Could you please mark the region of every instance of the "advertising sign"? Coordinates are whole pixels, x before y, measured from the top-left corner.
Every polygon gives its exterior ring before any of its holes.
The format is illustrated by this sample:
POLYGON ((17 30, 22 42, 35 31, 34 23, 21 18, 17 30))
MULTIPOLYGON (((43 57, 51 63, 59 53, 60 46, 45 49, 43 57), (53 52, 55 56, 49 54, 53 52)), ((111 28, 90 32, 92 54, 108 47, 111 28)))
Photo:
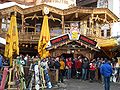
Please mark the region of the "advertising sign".
POLYGON ((37 5, 43 3, 45 3, 49 5, 54 6, 58 8, 65 9, 70 7, 68 6, 72 6, 72 5, 76 6, 76 0, 37 0, 36 3, 37 5), (62 4, 62 8, 61 6, 62 4))
POLYGON ((79 38, 80 33, 79 29, 79 25, 78 22, 73 22, 75 23, 70 23, 70 37, 71 35, 70 39, 73 40, 78 40, 79 38))
POLYGON ((84 43, 92 45, 92 46, 96 46, 97 42, 89 38, 82 35, 80 35, 79 40, 83 41, 84 43))
POLYGON ((69 36, 70 35, 66 34, 55 38, 51 40, 50 41, 51 45, 55 45, 61 43, 62 42, 66 42, 64 41, 69 40, 69 36))

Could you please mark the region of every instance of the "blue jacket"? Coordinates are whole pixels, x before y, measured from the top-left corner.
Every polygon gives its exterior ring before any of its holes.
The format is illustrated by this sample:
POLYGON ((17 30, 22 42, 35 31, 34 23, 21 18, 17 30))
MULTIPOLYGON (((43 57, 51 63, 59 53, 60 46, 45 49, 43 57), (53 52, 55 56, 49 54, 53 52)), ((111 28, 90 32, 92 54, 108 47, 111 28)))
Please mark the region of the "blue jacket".
POLYGON ((3 58, 0 54, 0 67, 4 67, 3 66, 2 60, 3 58))
POLYGON ((103 64, 100 68, 100 73, 105 77, 110 77, 112 74, 112 66, 107 62, 103 64))

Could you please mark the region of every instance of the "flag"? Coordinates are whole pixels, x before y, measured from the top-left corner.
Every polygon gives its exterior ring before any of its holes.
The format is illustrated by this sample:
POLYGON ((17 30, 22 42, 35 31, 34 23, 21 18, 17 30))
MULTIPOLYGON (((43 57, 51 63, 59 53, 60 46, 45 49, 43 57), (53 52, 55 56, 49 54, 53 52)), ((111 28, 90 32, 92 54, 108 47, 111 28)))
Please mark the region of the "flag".
POLYGON ((49 56, 49 51, 46 50, 46 48, 50 39, 50 35, 48 21, 48 17, 46 14, 43 19, 42 28, 41 30, 40 37, 38 44, 38 52, 41 58, 47 58, 45 57, 49 56))
POLYGON ((17 23, 16 18, 13 14, 11 17, 10 24, 6 37, 6 43, 4 56, 9 58, 10 60, 10 65, 12 65, 12 61, 13 53, 19 55, 19 45, 18 36, 17 23))

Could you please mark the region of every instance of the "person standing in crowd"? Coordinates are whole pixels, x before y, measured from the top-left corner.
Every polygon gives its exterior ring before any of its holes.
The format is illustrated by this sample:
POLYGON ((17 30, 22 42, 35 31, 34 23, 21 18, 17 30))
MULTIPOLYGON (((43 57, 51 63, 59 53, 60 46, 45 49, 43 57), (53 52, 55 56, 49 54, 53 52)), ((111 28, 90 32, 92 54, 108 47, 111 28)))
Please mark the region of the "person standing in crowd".
POLYGON ((68 78, 68 69, 69 69, 67 65, 68 59, 69 58, 66 58, 65 69, 65 76, 67 80, 68 78))
POLYGON ((113 82, 117 82, 119 79, 119 65, 117 61, 116 60, 114 67, 113 66, 114 70, 113 77, 113 82))
POLYGON ((51 57, 50 59, 49 57, 48 64, 50 70, 54 69, 55 59, 56 58, 51 57))
POLYGON ((112 74, 112 67, 108 61, 109 60, 105 58, 105 63, 101 65, 100 69, 100 73, 103 75, 104 79, 104 86, 105 90, 110 90, 110 78, 112 74))
MULTIPOLYGON (((1 54, 0 55, 0 71, 2 71, 3 63, 3 58, 1 54)), ((2 75, 0 73, 0 82, 2 79, 2 75)))
POLYGON ((3 66, 3 57, 0 53, 0 71, 3 66))
POLYGON ((101 82, 102 81, 102 77, 100 72, 100 68, 102 64, 103 60, 103 58, 97 58, 96 65, 96 70, 97 68, 96 72, 97 71, 98 80, 101 82))
POLYGON ((89 60, 85 57, 83 61, 82 62, 82 80, 86 80, 87 79, 87 75, 89 66, 89 60))
POLYGON ((80 59, 76 59, 75 62, 76 75, 76 78, 79 79, 80 78, 81 70, 82 63, 80 59))
POLYGON ((59 74, 60 78, 59 77, 60 82, 64 83, 63 82, 63 79, 65 66, 65 63, 63 59, 60 59, 60 74, 59 72, 60 76, 59 74))
POLYGON ((71 77, 74 78, 76 77, 76 73, 75 64, 75 59, 72 60, 72 58, 68 58, 72 61, 71 73, 71 77))
POLYGON ((68 67, 67 78, 70 79, 71 79, 71 74, 72 62, 70 57, 67 62, 66 60, 66 66, 68 67))
POLYGON ((90 75, 90 82, 94 82, 93 81, 95 77, 95 69, 96 71, 95 59, 93 59, 90 63, 90 69, 89 67, 90 75))
POLYGON ((59 73, 60 65, 59 58, 58 56, 55 60, 54 66, 56 70, 57 74, 56 72, 56 81, 60 80, 59 79, 59 73))

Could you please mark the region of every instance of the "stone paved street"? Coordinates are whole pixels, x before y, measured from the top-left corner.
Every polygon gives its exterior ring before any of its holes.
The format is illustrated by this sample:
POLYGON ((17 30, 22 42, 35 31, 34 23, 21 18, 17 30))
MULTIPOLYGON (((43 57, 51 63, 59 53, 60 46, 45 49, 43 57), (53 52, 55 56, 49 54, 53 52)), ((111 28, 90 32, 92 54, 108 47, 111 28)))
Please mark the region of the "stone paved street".
MULTIPOLYGON (((95 82, 91 83, 88 81, 82 81, 74 79, 70 79, 72 80, 66 80, 64 84, 59 84, 59 88, 55 87, 50 90, 104 90, 104 88, 102 87, 104 87, 102 83, 95 82)), ((120 84, 111 83, 111 90, 120 90, 120 84)))

